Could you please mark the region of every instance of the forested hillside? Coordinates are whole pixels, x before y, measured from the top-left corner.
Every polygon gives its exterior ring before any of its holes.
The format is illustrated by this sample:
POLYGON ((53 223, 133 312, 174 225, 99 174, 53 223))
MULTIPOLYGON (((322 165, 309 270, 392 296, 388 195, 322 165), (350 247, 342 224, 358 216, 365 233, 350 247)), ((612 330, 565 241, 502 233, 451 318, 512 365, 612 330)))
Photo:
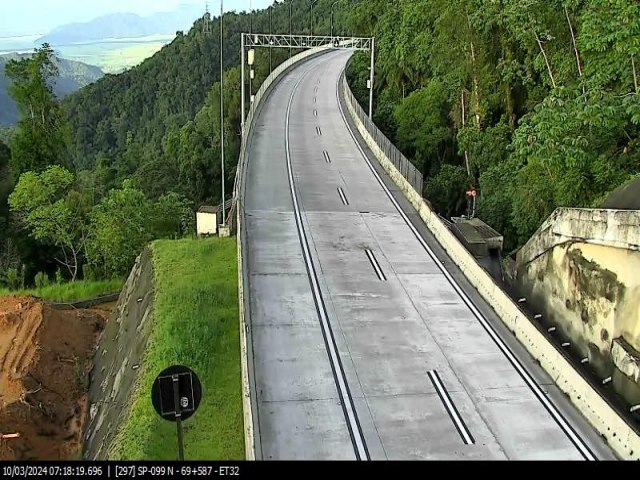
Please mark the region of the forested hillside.
MULTIPOLYGON (((58 75, 53 81, 53 90, 57 97, 61 98, 101 78, 105 74, 97 67, 66 59, 56 58, 55 63, 58 69, 58 75)), ((25 58, 29 56, 24 54, 8 54, 6 55, 0 55, 0 126, 9 126, 15 124, 19 117, 17 108, 8 91, 9 82, 5 74, 5 66, 8 61, 12 59, 16 59, 25 58)))
MULTIPOLYGON (((203 32, 203 20, 198 20, 189 32, 180 33, 173 42, 135 68, 119 75, 108 75, 59 103, 50 87, 50 80, 58 73, 51 48, 46 44, 29 58, 7 64, 7 76, 14 82, 10 92, 18 107, 21 119, 9 135, 1 132, 0 141, 9 142, 10 150, 0 143, 0 283, 16 289, 20 285, 81 278, 106 278, 125 275, 142 247, 151 240, 192 234, 194 225, 194 210, 204 203, 217 204, 221 201, 220 122, 219 18, 211 18, 209 33, 203 32)), ((226 192, 230 196, 239 152, 240 104, 240 32, 251 29, 248 13, 229 13, 224 16, 224 67, 226 192)), ((252 31, 269 32, 289 33, 289 3, 278 2, 272 9, 254 12, 251 21, 252 31)), ((262 49, 256 53, 254 91, 273 68, 289 56, 289 49, 262 49)), ((292 33, 309 33, 309 9, 307 0, 292 1, 292 33)), ((330 1, 320 1, 314 8, 314 32, 328 33, 330 1)), ((344 15, 349 3, 343 2, 335 6, 336 33, 345 28, 344 15)))
MULTIPOLYGON (((556 206, 597 207, 607 193, 640 173, 640 95, 640 3, 635 0, 357 0, 349 15, 350 27, 362 35, 376 36, 377 56, 374 120, 425 174, 424 194, 443 215, 467 214, 466 192, 472 185, 480 191, 476 214, 504 234, 508 249, 523 244, 556 206)), ((357 55, 347 75, 354 91, 366 105, 367 57, 357 55)))

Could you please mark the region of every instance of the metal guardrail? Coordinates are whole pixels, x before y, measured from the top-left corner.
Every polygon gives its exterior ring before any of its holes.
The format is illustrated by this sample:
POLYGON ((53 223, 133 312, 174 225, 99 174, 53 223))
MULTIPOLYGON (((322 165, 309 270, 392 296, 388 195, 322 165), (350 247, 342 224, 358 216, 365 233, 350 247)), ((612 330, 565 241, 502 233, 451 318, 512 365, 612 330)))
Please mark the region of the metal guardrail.
POLYGON ((344 83, 345 98, 350 104, 355 111, 357 116, 376 143, 386 156, 420 196, 422 196, 423 186, 423 176, 418 170, 379 129, 366 113, 353 94, 346 80, 344 71, 340 81, 344 83))

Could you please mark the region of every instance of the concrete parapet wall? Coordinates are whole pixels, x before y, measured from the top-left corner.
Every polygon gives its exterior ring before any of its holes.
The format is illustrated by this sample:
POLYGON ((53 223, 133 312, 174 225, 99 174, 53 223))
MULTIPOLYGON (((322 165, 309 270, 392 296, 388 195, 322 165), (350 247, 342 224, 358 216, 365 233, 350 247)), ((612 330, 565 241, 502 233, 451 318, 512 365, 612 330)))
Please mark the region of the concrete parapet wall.
MULTIPOLYGON (((382 166, 413 206, 436 239, 469 281, 521 343, 539 363, 591 424, 608 442, 611 447, 622 459, 640 459, 640 437, 630 426, 568 361, 543 335, 512 300, 477 262, 445 225, 438 216, 395 167, 376 143, 356 114, 355 106, 346 101, 349 113, 364 140, 382 166)), ((341 91, 345 100, 350 99, 348 84, 344 81, 341 91)))

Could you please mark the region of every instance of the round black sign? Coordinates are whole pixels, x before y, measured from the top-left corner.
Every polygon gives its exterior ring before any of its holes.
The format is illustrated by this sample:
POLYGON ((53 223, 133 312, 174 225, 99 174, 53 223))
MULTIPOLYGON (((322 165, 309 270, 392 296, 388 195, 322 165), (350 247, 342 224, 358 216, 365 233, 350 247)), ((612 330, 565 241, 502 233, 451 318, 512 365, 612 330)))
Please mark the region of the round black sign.
POLYGON ((174 365, 164 370, 158 375, 153 384, 151 395, 152 403, 157 413, 163 418, 169 421, 186 420, 194 414, 200 403, 202 395, 202 391, 201 384, 196 374, 190 368, 178 365, 174 365))

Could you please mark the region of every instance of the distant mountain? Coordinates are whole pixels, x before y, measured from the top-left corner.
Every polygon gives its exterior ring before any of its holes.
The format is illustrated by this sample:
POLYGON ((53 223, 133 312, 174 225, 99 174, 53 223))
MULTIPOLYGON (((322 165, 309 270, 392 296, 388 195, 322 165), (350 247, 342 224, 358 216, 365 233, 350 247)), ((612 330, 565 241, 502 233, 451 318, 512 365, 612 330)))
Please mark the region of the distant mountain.
POLYGON ((203 15, 202 7, 190 5, 182 5, 172 11, 158 13, 145 17, 130 13, 118 13, 101 16, 85 23, 73 23, 58 27, 46 35, 38 39, 35 43, 40 44, 46 42, 54 46, 61 45, 114 38, 134 38, 157 34, 173 34, 179 30, 188 29, 196 19, 203 15))
MULTIPOLYGON (((54 93, 60 98, 76 91, 85 86, 98 80, 105 75, 100 68, 79 62, 64 59, 56 58, 56 64, 59 70, 59 76, 56 80, 53 86, 54 93)), ((0 126, 7 126, 15 124, 19 118, 17 108, 13 100, 9 95, 7 88, 9 84, 9 80, 5 74, 5 66, 8 60, 29 57, 29 54, 8 54, 6 55, 0 55, 0 126)))

